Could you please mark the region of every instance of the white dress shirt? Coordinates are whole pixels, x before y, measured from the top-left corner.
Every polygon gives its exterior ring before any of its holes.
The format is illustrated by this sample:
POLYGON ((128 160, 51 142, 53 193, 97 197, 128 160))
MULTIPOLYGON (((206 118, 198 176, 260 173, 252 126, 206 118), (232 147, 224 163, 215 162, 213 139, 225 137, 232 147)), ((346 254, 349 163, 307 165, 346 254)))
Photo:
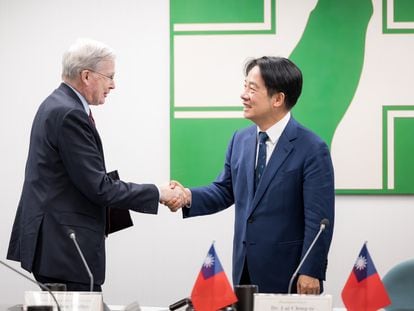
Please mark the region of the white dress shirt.
MULTIPOLYGON (((288 112, 282 119, 269 128, 266 132, 269 138, 267 139, 266 144, 266 164, 267 164, 281 135, 289 121, 291 116, 291 112, 288 112)), ((258 150, 259 148, 257 146, 256 151, 256 164, 257 166, 257 162, 258 150)), ((257 138, 259 134, 260 130, 261 131, 257 126, 257 138)))

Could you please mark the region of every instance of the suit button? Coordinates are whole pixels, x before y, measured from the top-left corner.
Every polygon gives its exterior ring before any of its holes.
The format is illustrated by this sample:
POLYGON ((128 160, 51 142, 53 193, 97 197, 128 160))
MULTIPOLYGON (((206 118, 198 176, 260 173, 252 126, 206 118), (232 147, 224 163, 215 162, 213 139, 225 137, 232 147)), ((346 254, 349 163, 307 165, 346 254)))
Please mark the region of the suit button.
POLYGON ((254 218, 249 218, 248 221, 248 223, 253 223, 254 222, 254 218))

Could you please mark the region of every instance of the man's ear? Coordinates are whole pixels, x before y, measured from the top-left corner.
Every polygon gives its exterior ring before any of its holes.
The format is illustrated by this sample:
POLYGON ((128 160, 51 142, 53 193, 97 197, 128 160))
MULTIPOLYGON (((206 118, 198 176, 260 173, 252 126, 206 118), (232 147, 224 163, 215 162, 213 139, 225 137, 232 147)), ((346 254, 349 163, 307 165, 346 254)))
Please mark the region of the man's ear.
POLYGON ((285 94, 282 92, 276 92, 276 93, 272 95, 271 99, 272 103, 272 106, 275 108, 279 108, 284 106, 285 104, 285 94))
POLYGON ((82 83, 87 84, 85 85, 89 85, 90 79, 90 71, 85 69, 86 70, 82 70, 80 74, 81 79, 82 83))

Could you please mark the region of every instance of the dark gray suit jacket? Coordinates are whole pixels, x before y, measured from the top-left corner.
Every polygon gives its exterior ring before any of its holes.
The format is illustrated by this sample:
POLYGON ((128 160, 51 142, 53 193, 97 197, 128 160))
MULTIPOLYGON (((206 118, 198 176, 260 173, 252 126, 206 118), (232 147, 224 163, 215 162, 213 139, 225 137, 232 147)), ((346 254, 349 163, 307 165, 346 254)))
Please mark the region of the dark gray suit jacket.
POLYGON ((10 240, 7 258, 21 262, 21 266, 28 271, 56 279, 89 284, 89 278, 72 241, 68 236, 67 229, 73 229, 97 284, 103 284, 105 277, 105 239, 106 207, 129 209, 139 212, 157 214, 159 195, 156 185, 128 183, 108 177, 105 167, 102 144, 96 128, 90 121, 79 98, 70 87, 63 83, 40 106, 33 122, 23 188, 10 240))

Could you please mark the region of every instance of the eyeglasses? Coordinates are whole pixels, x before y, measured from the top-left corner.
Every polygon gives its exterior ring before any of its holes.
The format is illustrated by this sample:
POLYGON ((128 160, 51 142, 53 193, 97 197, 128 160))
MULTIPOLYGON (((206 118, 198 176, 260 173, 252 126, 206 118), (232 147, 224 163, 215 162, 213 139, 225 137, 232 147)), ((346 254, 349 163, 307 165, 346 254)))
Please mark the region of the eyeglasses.
POLYGON ((114 74, 110 75, 109 76, 94 70, 90 69, 84 69, 90 71, 106 78, 111 79, 109 80, 114 81, 114 74))

